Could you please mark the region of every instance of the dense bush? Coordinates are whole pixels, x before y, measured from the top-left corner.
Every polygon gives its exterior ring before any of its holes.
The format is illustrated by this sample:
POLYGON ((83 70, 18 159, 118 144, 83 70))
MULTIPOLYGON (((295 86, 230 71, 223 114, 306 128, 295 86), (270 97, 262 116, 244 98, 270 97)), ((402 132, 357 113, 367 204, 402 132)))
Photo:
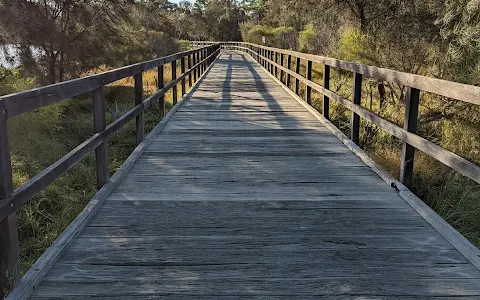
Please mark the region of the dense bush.
POLYGON ((298 49, 298 34, 293 27, 287 27, 283 26, 279 27, 272 27, 261 25, 254 25, 251 23, 241 23, 240 26, 241 33, 243 41, 258 44, 264 44, 268 46, 287 49, 298 49))

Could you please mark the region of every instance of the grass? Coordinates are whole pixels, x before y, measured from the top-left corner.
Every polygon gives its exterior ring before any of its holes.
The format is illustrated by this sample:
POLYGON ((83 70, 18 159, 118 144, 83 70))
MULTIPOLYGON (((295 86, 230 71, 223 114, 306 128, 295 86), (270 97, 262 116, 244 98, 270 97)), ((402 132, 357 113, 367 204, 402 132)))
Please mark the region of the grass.
MULTIPOLYGON (((412 191, 475 245, 480 247, 480 185, 423 153, 416 150, 412 191)), ((422 137, 474 163, 480 166, 480 108, 474 105, 457 101, 448 101, 438 96, 422 92, 420 107, 420 116, 429 116, 432 112, 443 111, 444 117, 431 120, 426 117, 420 119, 418 133, 422 137)), ((376 126, 361 119, 360 146, 379 164, 394 177, 398 179, 400 171, 401 142, 376 126)), ((387 98, 381 107, 378 89, 379 80, 364 78, 362 86, 362 107, 374 112, 390 122, 402 127, 405 110, 405 106, 401 100, 401 88, 385 84, 387 98)), ((351 73, 332 69, 330 83, 331 90, 344 97, 351 100, 353 88, 351 73)), ((330 117, 332 122, 349 137, 351 111, 330 99, 330 117)), ((323 85, 323 66, 314 62, 312 76, 314 82, 323 85)), ((312 91, 312 105, 321 113, 323 105, 323 95, 312 91)), ((300 94, 304 98, 305 90, 305 85, 300 83, 300 94)), ((305 74, 305 64, 302 60, 301 74, 305 74)), ((291 68, 295 70, 295 59, 291 68)), ((294 83, 292 78, 292 89, 294 83)))
MULTIPOLYGON (((87 139, 93 135, 93 106, 90 94, 85 94, 9 119, 9 133, 14 183, 16 188, 23 184, 87 139)), ((17 212, 20 247, 21 273, 25 273, 45 250, 64 230, 82 210, 96 192, 95 157, 93 153, 85 157, 82 161, 36 196, 17 212)), ((134 106, 134 78, 126 78, 105 86, 105 93, 108 110, 107 115, 107 123, 112 122, 134 106)), ((120 167, 136 146, 135 137, 135 122, 133 119, 109 139, 109 168, 111 176, 120 167)), ((7 94, 35 87, 35 81, 29 78, 25 79, 19 72, 14 72, 3 78, 4 82, 0 94, 7 94)), ((156 69, 143 72, 144 97, 147 97, 156 91, 157 81, 156 69)), ((144 113, 146 133, 150 132, 161 119, 158 106, 154 104, 144 113)), ((167 113, 171 108, 173 95, 171 90, 165 96, 167 113)), ((171 80, 171 69, 169 64, 165 69, 164 79, 166 83, 171 80)), ((97 73, 108 69, 103 67, 88 73, 97 73)), ((178 85, 178 99, 181 99, 181 89, 178 85)), ((176 74, 180 74, 179 67, 176 74)), ((190 88, 186 80, 187 89, 190 88)))

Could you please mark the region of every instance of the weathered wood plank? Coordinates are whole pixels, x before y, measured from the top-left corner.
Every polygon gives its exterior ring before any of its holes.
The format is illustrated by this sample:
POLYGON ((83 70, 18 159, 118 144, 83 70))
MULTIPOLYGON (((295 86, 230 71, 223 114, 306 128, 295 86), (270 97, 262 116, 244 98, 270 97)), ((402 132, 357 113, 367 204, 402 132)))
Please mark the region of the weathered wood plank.
POLYGON ((284 278, 220 279, 203 280, 183 278, 180 274, 172 274, 172 277, 139 283, 140 289, 131 289, 135 285, 133 281, 121 282, 98 282, 94 280, 81 283, 65 283, 61 284, 45 282, 37 291, 37 295, 50 297, 82 295, 89 296, 108 296, 115 295, 124 296, 129 295, 160 296, 167 297, 172 294, 189 295, 238 295, 261 296, 266 297, 280 295, 301 299, 303 296, 314 295, 318 297, 325 295, 369 295, 380 296, 389 295, 402 296, 406 295, 415 296, 453 296, 457 295, 468 296, 479 296, 477 290, 480 284, 477 279, 442 279, 384 280, 376 280, 374 284, 368 279, 342 279, 316 278, 300 279, 284 278), (408 285, 412 289, 404 289, 408 285))

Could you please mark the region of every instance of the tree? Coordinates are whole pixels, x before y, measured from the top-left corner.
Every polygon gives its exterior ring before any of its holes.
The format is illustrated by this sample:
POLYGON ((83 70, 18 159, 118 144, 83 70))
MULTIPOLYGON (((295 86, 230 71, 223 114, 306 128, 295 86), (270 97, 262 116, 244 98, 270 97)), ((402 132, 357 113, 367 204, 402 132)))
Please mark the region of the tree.
POLYGON ((42 55, 38 62, 39 69, 44 70, 44 74, 50 83, 54 83, 65 78, 66 73, 74 67, 81 55, 94 47, 98 50, 100 41, 94 38, 101 35, 108 36, 112 31, 113 18, 115 13, 122 13, 121 8, 108 1, 99 2, 94 0, 88 1, 60 0, 50 1, 4 0, 0 7, 0 13, 2 17, 0 24, 2 35, 15 44, 21 47, 22 57, 28 58, 33 56, 31 52, 35 47, 42 55), (103 31, 98 35, 97 31, 103 31))

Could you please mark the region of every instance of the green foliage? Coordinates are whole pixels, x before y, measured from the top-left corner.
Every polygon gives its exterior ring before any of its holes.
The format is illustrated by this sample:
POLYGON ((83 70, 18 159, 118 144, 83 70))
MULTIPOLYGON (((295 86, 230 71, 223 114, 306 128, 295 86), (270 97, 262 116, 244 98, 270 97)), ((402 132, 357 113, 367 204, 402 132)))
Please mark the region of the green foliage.
POLYGON ((371 37, 361 32, 359 28, 353 27, 348 27, 344 29, 340 35, 340 39, 337 48, 336 56, 341 59, 349 61, 353 61, 368 64, 373 64, 374 51, 371 37))
POLYGON ((294 28, 292 27, 280 26, 282 27, 277 27, 272 29, 271 31, 271 35, 270 42, 273 46, 280 48, 289 49, 295 49, 297 48, 298 40, 298 34, 294 28))
POLYGON ((243 41, 259 44, 263 44, 264 38, 266 45, 279 48, 290 49, 295 49, 298 40, 297 36, 297 32, 291 27, 272 27, 261 25, 255 25, 246 21, 245 23, 240 24, 240 28, 243 41))
POLYGON ((316 53, 317 47, 317 34, 313 24, 307 24, 304 29, 304 30, 299 33, 299 51, 307 53, 316 53))
POLYGON ((452 79, 464 82, 474 82, 478 84, 480 81, 480 6, 478 0, 458 0, 454 1, 445 1, 444 6, 442 9, 443 13, 436 21, 436 25, 440 27, 440 33, 442 38, 446 43, 442 50, 447 52, 448 56, 444 58, 443 62, 446 68, 452 69, 449 75, 452 79))
POLYGON ((266 36, 266 31, 265 26, 259 25, 255 25, 249 22, 245 22, 240 24, 240 28, 242 39, 244 42, 248 42, 262 45, 263 43, 263 37, 266 36))
POLYGON ((0 66, 0 96, 3 95, 14 93, 19 91, 26 90, 30 89, 36 86, 36 82, 34 78, 27 77, 23 74, 19 68, 13 69, 7 69, 0 66))
POLYGON ((181 50, 182 51, 188 50, 192 48, 191 47, 190 41, 186 40, 180 40, 178 43, 181 50))

